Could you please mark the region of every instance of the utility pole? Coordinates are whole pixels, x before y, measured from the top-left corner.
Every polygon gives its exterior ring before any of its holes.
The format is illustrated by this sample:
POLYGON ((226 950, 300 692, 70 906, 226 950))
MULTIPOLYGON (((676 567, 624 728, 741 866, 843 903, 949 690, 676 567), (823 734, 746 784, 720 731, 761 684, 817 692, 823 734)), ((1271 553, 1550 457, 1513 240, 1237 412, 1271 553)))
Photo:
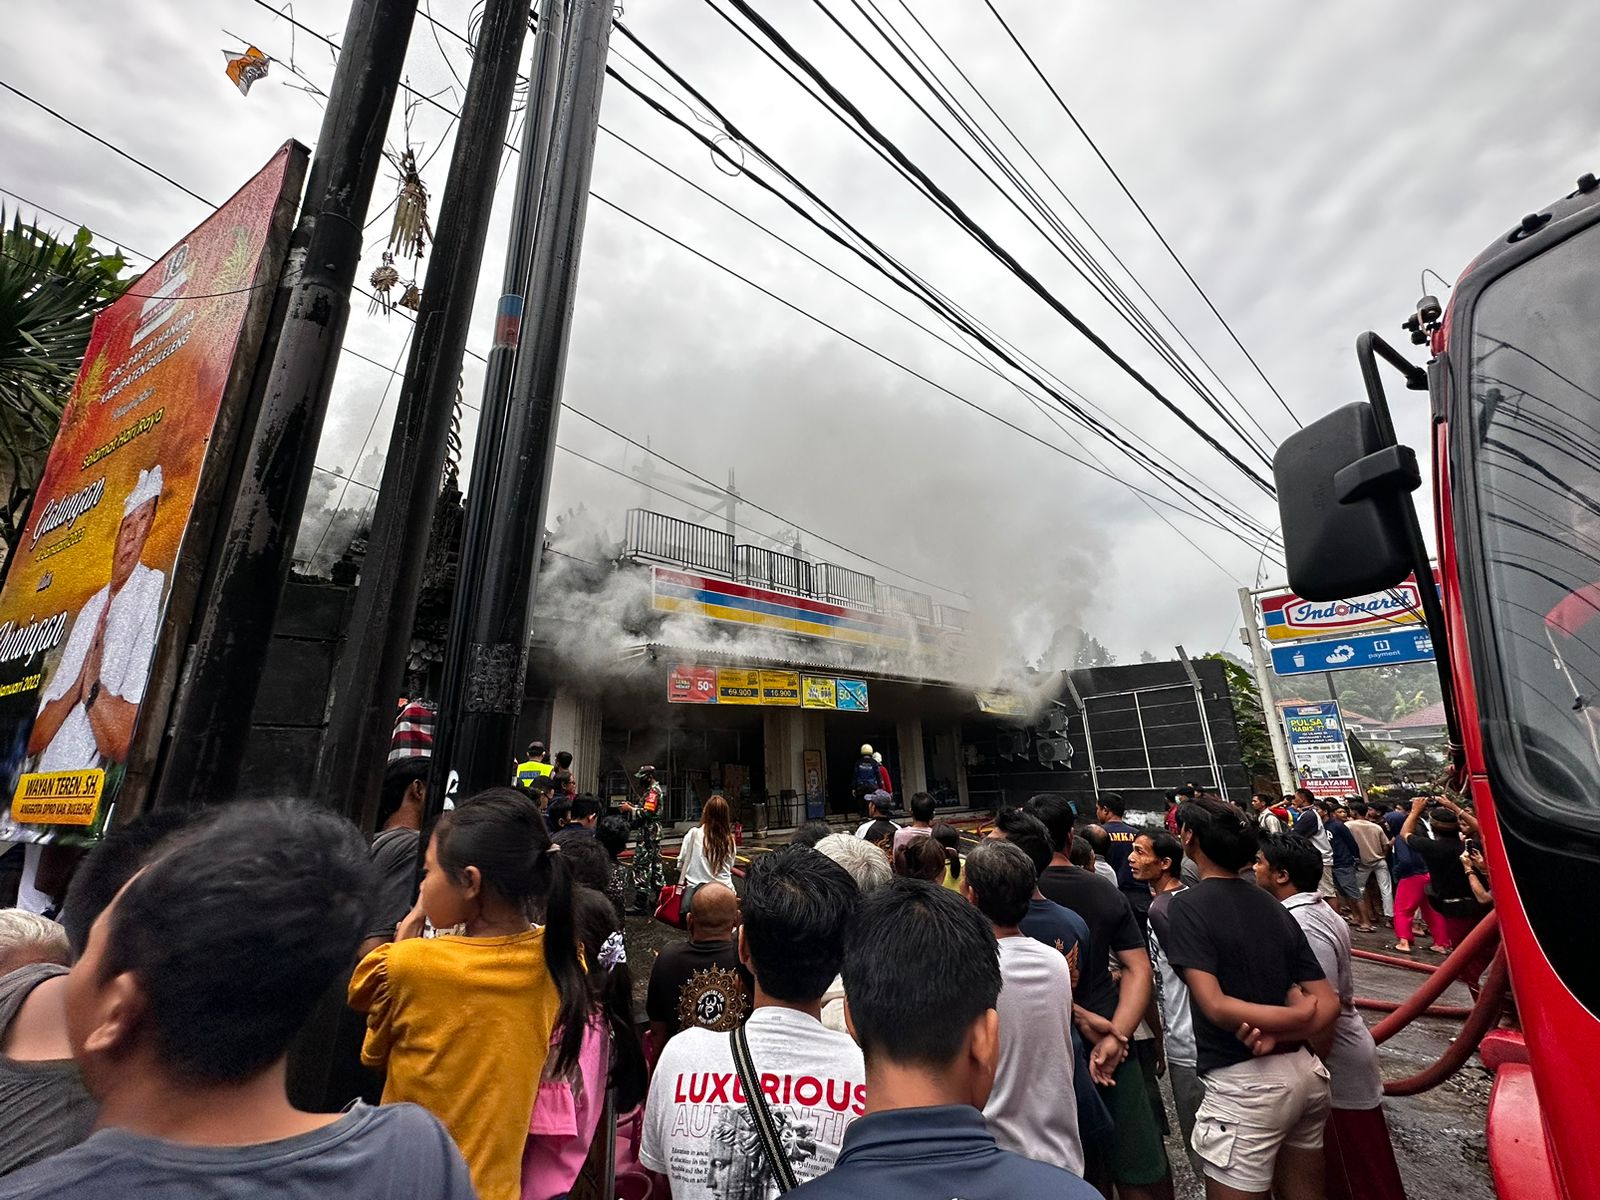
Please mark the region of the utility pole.
POLYGON ((363 219, 368 209, 415 14, 417 0, 353 0, 309 175, 299 223, 292 237, 253 397, 256 412, 247 418, 232 473, 232 501, 219 526, 209 579, 197 605, 200 626, 186 654, 155 804, 159 806, 206 804, 232 797, 304 503, 350 308, 350 293, 360 261, 363 219))
POLYGON ((313 792, 321 803, 358 819, 374 813, 391 733, 396 697, 400 694, 426 554, 446 455, 448 434, 528 19, 527 0, 488 0, 476 45, 446 186, 435 225, 436 233, 363 566, 328 703, 328 722, 321 744, 313 792))
POLYGON ((533 217, 531 264, 526 293, 502 296, 496 349, 515 350, 515 369, 509 400, 494 413, 487 381, 450 633, 429 793, 429 809, 436 812, 454 789, 465 795, 509 779, 526 673, 527 641, 536 574, 543 549, 545 516, 612 14, 612 0, 570 0, 560 59, 544 167, 533 217), (523 326, 524 294, 530 321, 523 326))
POLYGON ((1279 711, 1273 696, 1271 684, 1271 670, 1262 647, 1257 625, 1256 608, 1250 589, 1241 587, 1238 592, 1244 625, 1241 630, 1241 637, 1250 651, 1259 695, 1272 747, 1276 769, 1284 795, 1289 795, 1297 784, 1279 711))

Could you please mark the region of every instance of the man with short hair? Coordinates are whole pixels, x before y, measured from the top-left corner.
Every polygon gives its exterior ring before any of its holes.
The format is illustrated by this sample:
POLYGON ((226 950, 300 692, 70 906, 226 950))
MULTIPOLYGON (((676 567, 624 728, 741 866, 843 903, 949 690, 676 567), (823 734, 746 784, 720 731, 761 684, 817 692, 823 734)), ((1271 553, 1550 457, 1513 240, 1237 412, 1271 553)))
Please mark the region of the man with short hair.
POLYGON ((1323 818, 1332 849, 1332 868, 1337 896, 1330 903, 1342 911, 1348 910, 1354 913, 1361 932, 1372 932, 1374 928, 1370 919, 1370 912, 1357 884, 1357 868, 1360 852, 1357 842, 1345 823, 1349 811, 1344 805, 1323 805, 1323 818))
POLYGON ((926 792, 917 792, 911 796, 909 803, 911 823, 899 829, 894 835, 891 856, 896 856, 916 838, 930 836, 936 806, 934 797, 926 792))
POLYGON ((602 805, 599 799, 591 794, 583 793, 571 800, 568 828, 579 828, 592 836, 602 812, 602 805))
POLYGON ((379 832, 372 841, 371 854, 377 877, 371 920, 360 949, 360 958, 377 946, 394 940, 396 926, 413 908, 416 898, 420 833, 431 765, 430 756, 411 756, 392 762, 384 770, 378 813, 379 832))
POLYGON ((1325 1180, 1330 1200, 1404 1200, 1404 1191, 1381 1104, 1383 1093, 1376 1046, 1368 1028, 1355 1007, 1349 927, 1316 893, 1320 880, 1320 855, 1307 840, 1293 835, 1263 838, 1255 865, 1256 882, 1282 903, 1298 923, 1339 1000, 1339 1013, 1332 1025, 1311 1043, 1329 1073, 1331 1109, 1325 1132, 1325 1180))
POLYGON ((849 1021, 868 1063, 863 1099, 866 1113, 850 1126, 834 1169, 790 1193, 798 1200, 920 1200, 957 1195, 965 1200, 1013 1200, 1031 1196, 1059 1200, 1097 1200, 1093 1189, 1071 1173, 999 1148, 981 1113, 991 1094, 1000 1052, 999 1018, 995 1010, 1003 981, 992 927, 977 909, 952 892, 922 880, 900 878, 861 899, 846 940, 844 974, 850 996, 849 1021))
POLYGON ((1390 840, 1383 827, 1374 820, 1372 807, 1363 802, 1357 801, 1350 804, 1351 818, 1345 826, 1358 847, 1355 882, 1363 925, 1370 926, 1375 924, 1370 904, 1366 899, 1368 881, 1375 881, 1381 904, 1381 915, 1386 921, 1393 918, 1393 892, 1388 863, 1390 840))
POLYGON ((1052 850, 1052 864, 1039 874, 1039 892, 1081 916, 1089 931, 1088 953, 1080 961, 1080 985, 1075 991, 1075 1017, 1089 1051, 1090 1070, 1115 1125, 1108 1154, 1087 1145, 1086 1176, 1106 1193, 1112 1183, 1126 1200, 1172 1196, 1170 1169, 1139 1062, 1129 1054, 1129 1044, 1145 1014, 1152 994, 1152 971, 1146 942, 1127 899, 1115 886, 1071 864, 1069 853, 1076 814, 1069 800, 1055 793, 1032 796, 1025 808, 1046 826, 1052 850), (1109 965, 1114 956, 1122 967, 1120 982, 1113 982, 1109 965))
POLYGON ((1075 835, 1073 848, 1070 854, 1074 865, 1093 872, 1114 886, 1118 886, 1116 871, 1103 855, 1110 850, 1110 837, 1106 830, 1097 824, 1091 823, 1079 827, 1075 835))
POLYGON ((1283 821, 1274 810, 1275 797, 1265 793, 1256 792, 1251 795, 1251 813, 1262 836, 1278 835, 1287 831, 1283 821))
POLYGON ((1096 809, 1097 819, 1107 838, 1108 843, 1105 849, 1095 846, 1096 857, 1108 862, 1115 874, 1118 887, 1128 898, 1140 923, 1144 926, 1151 899, 1149 888, 1134 878, 1128 866, 1128 859, 1139 831, 1125 820, 1127 805, 1120 793, 1108 791, 1098 795, 1096 809))
POLYGON ((1172 898, 1165 951, 1188 987, 1199 1069, 1205 1088, 1191 1143, 1203 1162, 1209 1200, 1267 1197, 1274 1189, 1287 1200, 1321 1196, 1323 1181, 1323 1130, 1329 1106, 1327 1072, 1306 1046, 1337 1018, 1338 1001, 1297 922, 1272 896, 1239 874, 1254 861, 1259 840, 1253 826, 1237 808, 1219 799, 1203 798, 1180 805, 1179 820, 1184 850, 1200 868, 1201 883, 1172 898))
POLYGON ((893 798, 888 792, 877 790, 865 796, 868 817, 856 829, 855 836, 878 846, 888 858, 891 854, 892 844, 899 827, 892 817, 894 811, 893 798))
POLYGON ((292 1108, 284 1087, 288 1049, 320 996, 347 971, 366 925, 373 880, 367 845, 350 822, 313 806, 259 803, 221 808, 181 836, 124 887, 92 926, 86 951, 68 978, 64 1002, 74 1058, 99 1106, 98 1131, 86 1141, 0 1181, 0 1198, 52 1200, 94 1196, 155 1196, 187 1200, 224 1195, 326 1195, 358 1200, 468 1200, 474 1193, 465 1163, 438 1119, 414 1105, 358 1106, 346 1113, 306 1113, 292 1108))
MULTIPOLYGON (((788 845, 754 859, 746 877, 739 932, 739 955, 754 978, 754 1009, 744 1027, 750 1058, 761 1081, 788 1168, 802 1182, 831 1170, 851 1122, 865 1111, 865 1071, 860 1050, 848 1035, 824 1028, 819 1019, 822 995, 840 970, 846 926, 857 901, 857 886, 843 868, 810 848, 788 845)), ((777 1186, 779 1167, 767 1159, 750 1100, 738 1085, 731 1034, 689 1027, 668 1042, 657 1065, 646 1105, 640 1160, 647 1169, 666 1176, 675 1200, 727 1200, 734 1197, 765 1198, 777 1186)))
POLYGON ((1332 840, 1325 827, 1324 819, 1318 808, 1316 799, 1308 788, 1300 787, 1294 793, 1292 799, 1292 832, 1309 840, 1318 848, 1324 862, 1324 873, 1318 893, 1337 906, 1337 891, 1333 876, 1333 859, 1332 840))
POLYGON ((733 890, 715 881, 701 885, 696 894, 695 903, 687 917, 688 940, 671 943, 660 951, 650 972, 645 1009, 657 1051, 684 1028, 695 1027, 725 1033, 741 1024, 749 1012, 753 983, 740 958, 733 934, 739 923, 739 901, 733 890))
POLYGON ((1057 952, 1022 933, 1020 926, 1027 915, 1038 875, 1032 861, 1019 847, 1004 840, 985 839, 966 858, 960 891, 990 922, 999 945, 1002 987, 998 1003, 1000 1049, 993 1087, 983 1113, 998 1146, 1082 1176, 1084 1161, 1074 1094, 1060 1085, 1073 1077, 1074 1063, 1071 971, 1057 952))
POLYGON ((554 769, 549 760, 548 752, 543 742, 535 740, 528 744, 525 760, 517 764, 513 781, 516 786, 530 788, 538 777, 549 778, 553 773, 554 769))
POLYGON ((578 791, 574 773, 572 769, 573 755, 568 750, 556 753, 554 768, 550 776, 554 790, 565 795, 570 799, 577 797, 578 791))

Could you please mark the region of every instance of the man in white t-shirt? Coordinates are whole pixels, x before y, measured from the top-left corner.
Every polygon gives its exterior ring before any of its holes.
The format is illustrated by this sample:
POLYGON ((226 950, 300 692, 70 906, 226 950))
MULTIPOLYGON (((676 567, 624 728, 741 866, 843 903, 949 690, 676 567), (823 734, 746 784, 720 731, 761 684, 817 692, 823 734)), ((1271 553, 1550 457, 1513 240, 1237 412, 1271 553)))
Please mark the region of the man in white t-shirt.
POLYGON ((1002 986, 996 1006, 999 1017, 1000 1052, 992 1089, 982 1112, 998 1147, 1082 1176, 1084 1161, 1073 1082, 1071 968, 1059 952, 1022 933, 1019 926, 1028 913, 1038 878, 1035 864, 1021 848, 1007 841, 987 839, 970 851, 963 868, 961 891, 991 923, 998 943, 1002 986))
MULTIPOLYGON (((825 1028, 819 1019, 822 997, 841 967, 845 932, 858 892, 848 872, 827 857, 803 846, 788 846, 755 859, 747 876, 741 908, 740 957, 755 979, 755 1007, 745 1026, 750 1054, 789 1165, 801 1183, 827 1173, 838 1156, 849 1124, 865 1112, 865 1067, 860 1049, 848 1035, 825 1028)), ((667 1177, 674 1200, 766 1200, 776 1192, 775 1175, 737 1077, 730 1034, 689 1027, 668 1042, 657 1065, 646 1105, 640 1159, 646 1168, 667 1177)))
POLYGON ((77 614, 61 658, 49 682, 42 689, 41 706, 28 740, 27 753, 38 757, 32 769, 38 772, 78 771, 125 761, 159 632, 164 584, 164 574, 143 565, 140 559, 154 522, 163 481, 160 466, 142 471, 124 503, 123 515, 113 548, 110 582, 87 600, 77 614))

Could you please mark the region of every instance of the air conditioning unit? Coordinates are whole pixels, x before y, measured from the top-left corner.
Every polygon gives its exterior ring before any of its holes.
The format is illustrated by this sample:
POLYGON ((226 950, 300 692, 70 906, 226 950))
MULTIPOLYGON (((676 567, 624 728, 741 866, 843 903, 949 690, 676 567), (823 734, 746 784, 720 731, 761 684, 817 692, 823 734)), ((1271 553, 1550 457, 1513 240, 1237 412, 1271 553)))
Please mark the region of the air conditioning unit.
POLYGON ((1068 730, 1069 716, 1068 711, 1052 702, 1040 716, 1038 727, 1041 733, 1047 736, 1058 737, 1064 736, 1068 730))
POLYGON ((1026 756, 1029 750, 1030 738, 1026 731, 1002 731, 997 734, 997 750, 999 757, 1007 761, 1012 761, 1019 756, 1026 756))
POLYGON ((1040 738, 1036 744, 1036 752, 1038 760, 1042 765, 1066 767, 1070 765, 1073 757, 1073 747, 1067 738, 1040 738))

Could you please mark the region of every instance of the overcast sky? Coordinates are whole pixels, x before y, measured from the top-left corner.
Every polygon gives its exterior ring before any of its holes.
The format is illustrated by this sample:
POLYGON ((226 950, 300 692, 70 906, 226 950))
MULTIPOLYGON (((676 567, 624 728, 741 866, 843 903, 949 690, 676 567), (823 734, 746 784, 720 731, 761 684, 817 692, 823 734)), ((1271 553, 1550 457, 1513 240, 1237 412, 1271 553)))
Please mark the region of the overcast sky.
MULTIPOLYGON (((1368 327, 1400 341, 1425 266, 1452 279, 1493 237, 1600 165, 1600 83, 1583 49, 1600 43, 1600 6, 1545 3, 1508 22, 1504 5, 1193 5, 995 0, 1022 40, 1300 419, 1359 397, 1352 343, 1368 327)), ((989 613, 1015 653, 1041 654, 1059 627, 1081 624, 1122 656, 1238 647, 1237 587, 1278 577, 1259 551, 1132 492, 971 408, 691 255, 601 203, 590 204, 565 400, 703 475, 736 484, 755 503, 896 569, 966 594, 930 589, 937 600, 989 613)), ((92 0, 58 0, 8 11, 0 77, 215 202, 228 196, 288 137, 314 144, 322 113, 286 64, 326 88, 334 68, 328 48, 250 0, 109 6, 92 0), (246 98, 224 76, 222 50, 250 42, 281 61, 246 98)), ((1180 485, 1219 493, 1273 527, 1275 504, 1135 385, 718 17, 711 0, 628 0, 624 23, 816 192, 971 313, 1180 465, 1180 485)), ((1156 495, 1172 495, 1073 425, 1062 431, 1019 392, 601 133, 593 190, 976 405, 1156 495)), ((911 0, 917 15, 1275 442, 1294 426, 979 0, 911 0)), ((1245 450, 1068 265, 823 16, 815 0, 760 0, 755 6, 1031 272, 1242 459, 1245 450)), ((142 252, 159 254, 205 216, 207 208, 11 94, 0 90, 0 186, 142 252)), ((721 175, 701 145, 612 83, 601 122, 926 325, 932 318, 750 182, 721 175)), ((377 481, 398 389, 385 369, 345 357, 317 461, 358 481, 318 474, 307 519, 325 524, 332 501, 358 505, 377 481)), ((566 453, 557 457, 552 514, 580 505, 615 529, 643 490, 566 453)), ((463 45, 419 19, 405 69, 410 85, 456 108, 470 62, 463 45)), ((899 0, 877 0, 880 8, 944 74, 1068 223, 1127 287, 1127 278, 912 24, 899 0)), ((510 205, 507 166, 478 293, 471 348, 487 350, 510 205)), ((454 124, 424 104, 409 119, 437 213, 454 124)), ((371 316, 358 296, 347 345, 381 362, 401 364, 408 322, 371 316)), ((561 423, 562 444, 627 472, 645 456, 570 412, 561 423)), ((341 0, 297 0, 295 16, 340 40, 346 17, 341 0)), ((848 0, 821 0, 915 87, 848 0)), ((1414 395, 1398 405, 1402 437, 1423 446, 1425 405, 1414 395)), ((805 534, 805 551, 922 587, 805 534)), ((435 0, 433 16, 465 29, 468 0, 435 0)), ((691 110, 614 57, 614 65, 686 118, 691 110)), ((369 231, 363 277, 379 264, 388 215, 369 231)), ((766 534, 786 524, 744 506, 739 520, 766 534)), ((465 396, 478 404, 482 362, 468 357, 465 396)), ((658 462, 656 484, 681 491, 682 476, 658 462)), ((685 516, 685 505, 657 495, 651 506, 685 516)), ((386 168, 373 211, 395 193, 386 168)), ((619 34, 614 49, 649 66, 619 34)), ((398 107, 390 144, 406 140, 398 107)))

